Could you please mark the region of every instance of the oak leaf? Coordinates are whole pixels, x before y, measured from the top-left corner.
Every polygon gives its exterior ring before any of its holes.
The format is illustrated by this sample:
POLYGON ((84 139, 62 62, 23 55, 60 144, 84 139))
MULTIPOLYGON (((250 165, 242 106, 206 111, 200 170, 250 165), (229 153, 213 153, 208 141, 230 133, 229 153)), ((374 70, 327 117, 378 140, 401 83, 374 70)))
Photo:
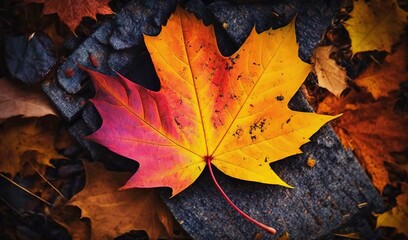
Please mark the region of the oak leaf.
POLYGON ((402 152, 407 150, 408 135, 405 133, 408 131, 407 116, 394 111, 394 107, 396 100, 392 98, 381 98, 377 101, 372 101, 369 93, 362 92, 360 93, 353 91, 345 97, 340 99, 330 96, 325 98, 318 108, 318 113, 334 113, 343 112, 343 117, 333 123, 334 129, 344 146, 354 150, 358 158, 369 174, 371 175, 374 186, 382 191, 386 184, 391 183, 388 172, 384 165, 384 162, 395 163, 392 153, 402 152))
POLYGON ((30 89, 26 89, 21 86, 18 86, 7 79, 3 78, 0 81, 0 122, 8 118, 16 116, 31 117, 40 117, 46 115, 56 115, 48 99, 41 92, 30 89))
POLYGON ((369 51, 375 50, 391 52, 392 45, 399 41, 400 35, 407 23, 407 19, 408 13, 399 7, 396 1, 390 0, 391 1, 374 0, 367 2, 363 0, 354 1, 353 11, 350 14, 351 18, 343 23, 349 33, 351 39, 352 49, 353 53, 369 51))
POLYGON ((408 80, 407 61, 407 44, 402 44, 394 53, 390 54, 385 58, 384 62, 379 65, 376 63, 372 63, 354 82, 359 86, 366 88, 368 92, 370 92, 375 99, 388 96, 390 92, 398 90, 401 83, 408 80))
POLYGON ((101 163, 88 163, 84 162, 84 166, 86 173, 86 184, 84 189, 70 200, 68 204, 78 206, 82 211, 82 217, 87 217, 91 219, 91 231, 92 239, 113 239, 118 236, 132 230, 145 230, 150 239, 172 238, 173 230, 173 218, 171 214, 159 197, 153 189, 132 189, 125 191, 118 191, 118 188, 129 178, 130 174, 111 171, 107 171, 101 163))
POLYGON ((32 161, 42 165, 51 166, 50 159, 61 159, 66 157, 59 154, 54 147, 54 142, 57 126, 55 118, 47 117, 41 118, 28 118, 22 119, 16 118, 8 119, 0 125, 0 154, 1 158, 0 165, 0 171, 8 172, 13 176, 18 172, 26 161, 32 161))
POLYGON ((337 64, 336 61, 330 58, 330 54, 334 48, 331 46, 324 46, 316 48, 312 61, 314 62, 314 70, 317 76, 319 86, 327 89, 337 97, 341 96, 340 95, 347 86, 346 77, 346 73, 345 69, 337 64))
POLYGON ((402 194, 398 195, 396 199, 397 205, 388 211, 378 215, 376 227, 394 227, 398 233, 402 233, 406 236, 408 236, 408 224, 407 226, 408 218, 408 184, 403 182, 402 187, 402 194))
POLYGON ((30 3, 43 3, 44 7, 43 14, 52 14, 57 13, 59 17, 68 27, 73 33, 76 28, 80 23, 83 17, 90 17, 96 20, 96 14, 102 14, 106 15, 109 14, 113 14, 113 12, 108 5, 111 0, 72 0, 68 1, 52 0, 25 0, 25 2, 30 3))

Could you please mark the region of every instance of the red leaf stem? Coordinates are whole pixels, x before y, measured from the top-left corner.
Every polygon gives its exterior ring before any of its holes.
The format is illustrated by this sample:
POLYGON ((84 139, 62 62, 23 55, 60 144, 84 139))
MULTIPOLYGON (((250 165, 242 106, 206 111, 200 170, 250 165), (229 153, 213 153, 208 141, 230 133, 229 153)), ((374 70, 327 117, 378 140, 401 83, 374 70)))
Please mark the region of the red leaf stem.
POLYGON ((217 181, 215 177, 213 172, 211 163, 212 157, 208 157, 208 156, 203 159, 205 159, 207 164, 213 181, 217 188, 221 194, 230 205, 239 213, 248 220, 255 224, 261 228, 265 230, 271 234, 276 234, 276 230, 275 229, 260 222, 254 219, 248 215, 236 206, 226 194, 221 187, 217 181))

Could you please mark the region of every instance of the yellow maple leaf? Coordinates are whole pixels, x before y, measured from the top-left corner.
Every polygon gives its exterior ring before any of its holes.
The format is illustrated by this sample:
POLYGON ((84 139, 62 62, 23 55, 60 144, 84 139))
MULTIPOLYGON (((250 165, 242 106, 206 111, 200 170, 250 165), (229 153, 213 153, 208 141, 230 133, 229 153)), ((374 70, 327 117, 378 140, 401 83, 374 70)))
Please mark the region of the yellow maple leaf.
POLYGON ((408 13, 401 9, 395 1, 372 0, 366 3, 364 0, 354 1, 353 11, 350 14, 351 18, 343 23, 349 33, 351 39, 352 49, 353 53, 369 51, 375 50, 391 52, 392 45, 399 41, 400 36, 407 22, 408 13))
POLYGON ((346 77, 346 72, 344 68, 340 66, 330 57, 330 53, 332 52, 333 48, 332 46, 324 46, 316 48, 313 59, 312 60, 314 63, 314 71, 317 76, 319 86, 327 89, 337 97, 341 96, 340 95, 347 86, 346 77))
MULTIPOLYGON (((161 84, 160 91, 154 92, 134 83, 122 76, 112 77, 88 70, 94 81, 96 96, 91 100, 102 117, 103 121, 101 128, 91 135, 90 139, 107 147, 114 152, 139 162, 140 167, 123 188, 135 188, 170 187, 174 196, 192 184, 207 166, 217 187, 226 199, 230 202, 212 174, 212 165, 229 176, 243 180, 288 186, 271 168, 270 163, 301 153, 300 146, 310 141, 310 137, 327 122, 337 117, 290 110, 288 104, 309 73, 311 67, 299 59, 294 20, 288 26, 274 30, 269 30, 259 34, 254 29, 239 50, 230 57, 222 56, 217 46, 213 26, 206 26, 192 14, 178 8, 162 29, 158 36, 143 36, 161 84)), ((250 219, 245 213, 240 213, 272 234, 276 230, 250 219)))

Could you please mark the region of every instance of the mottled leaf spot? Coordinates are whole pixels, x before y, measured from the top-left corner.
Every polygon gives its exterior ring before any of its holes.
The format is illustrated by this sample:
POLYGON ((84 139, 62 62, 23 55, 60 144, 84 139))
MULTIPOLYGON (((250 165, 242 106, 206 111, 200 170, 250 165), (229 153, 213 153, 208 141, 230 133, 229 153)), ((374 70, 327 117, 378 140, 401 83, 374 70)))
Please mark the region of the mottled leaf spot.
POLYGON ((71 68, 67 68, 64 72, 65 76, 69 78, 73 77, 74 75, 74 70, 71 68))
POLYGON ((234 57, 230 57, 228 58, 229 62, 227 61, 226 63, 225 70, 229 71, 233 69, 235 64, 236 64, 236 60, 239 59, 240 55, 238 54, 234 57))
POLYGON ((281 101, 285 100, 284 99, 284 96, 282 95, 280 95, 276 97, 276 100, 281 101))
POLYGON ((239 139, 242 135, 243 133, 243 129, 239 126, 238 125, 236 131, 232 134, 233 136, 239 139))
POLYGON ((94 54, 90 53, 89 54, 89 59, 92 65, 96 68, 100 67, 99 66, 99 63, 97 59, 94 54))

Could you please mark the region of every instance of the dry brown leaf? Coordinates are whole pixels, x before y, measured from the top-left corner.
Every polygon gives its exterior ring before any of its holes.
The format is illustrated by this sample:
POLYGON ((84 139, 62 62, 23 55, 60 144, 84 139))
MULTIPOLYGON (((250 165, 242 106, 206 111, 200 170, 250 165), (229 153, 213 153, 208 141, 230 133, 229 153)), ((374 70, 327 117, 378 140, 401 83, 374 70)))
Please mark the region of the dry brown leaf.
POLYGON ((394 227, 398 233, 403 233, 407 238, 408 236, 408 184, 404 183, 402 186, 402 194, 398 195, 396 199, 398 204, 390 210, 384 213, 378 215, 376 227, 394 227))
POLYGON ((19 118, 11 118, 2 123, 0 130, 0 154, 1 158, 0 163, 0 171, 8 172, 13 175, 20 171, 23 163, 27 161, 32 161, 43 165, 52 166, 50 162, 51 159, 60 159, 65 157, 57 153, 54 147, 54 140, 58 119, 54 117, 44 117, 40 118, 27 118, 23 119, 19 118))
POLYGON ((391 153, 396 152, 401 152, 408 149, 408 116, 396 113, 393 108, 396 100, 389 98, 382 98, 374 102, 366 100, 371 98, 369 94, 352 92, 344 98, 338 99, 330 95, 319 105, 318 112, 322 113, 336 113, 343 112, 343 116, 338 121, 334 122, 334 129, 344 145, 354 150, 359 159, 368 172, 372 177, 373 183, 381 192, 385 185, 390 182, 387 169, 385 169, 384 162, 394 163, 394 159, 391 153))
POLYGON ((153 189, 133 189, 122 191, 118 190, 127 180, 132 174, 109 171, 105 169, 101 163, 88 163, 84 162, 84 165, 87 177, 85 189, 73 197, 68 204, 80 207, 82 211, 82 217, 87 217, 91 219, 92 231, 92 239, 112 239, 131 230, 145 230, 151 239, 158 239, 159 237, 172 238, 173 229, 173 220, 172 216, 153 189))
POLYGON ((68 233, 70 233, 72 240, 87 240, 91 239, 91 224, 89 220, 85 219, 81 219, 81 211, 78 207, 74 206, 65 206, 61 207, 54 207, 50 209, 47 209, 47 214, 56 222, 60 225, 67 229, 68 233))
POLYGON ((0 122, 6 119, 11 117, 20 115, 24 117, 39 117, 50 114, 53 115, 57 115, 53 109, 49 101, 44 94, 38 91, 31 89, 27 89, 20 86, 4 78, 0 78, 0 122))
POLYGON ((353 53, 376 50, 391 52, 392 45, 399 41, 400 36, 407 22, 408 13, 401 9, 395 1, 391 0, 383 1, 385 0, 373 0, 366 3, 364 0, 354 1, 353 11, 350 14, 351 18, 344 23, 344 25, 349 33, 351 40, 353 53))
POLYGON ((80 23, 83 17, 90 17, 96 20, 96 14, 114 14, 108 5, 111 0, 72 0, 68 1, 58 0, 25 0, 25 2, 30 3, 43 3, 44 7, 43 14, 50 14, 57 13, 59 17, 69 28, 74 33, 75 29, 80 23))
POLYGON ((404 81, 408 81, 407 60, 407 44, 404 44, 398 48, 396 52, 392 54, 387 56, 384 62, 380 65, 373 63, 358 77, 355 81, 358 86, 366 88, 373 96, 376 100, 380 97, 387 96, 391 92, 399 89, 399 85, 404 81))
POLYGON ((341 96, 340 95, 347 86, 346 77, 346 72, 344 68, 340 66, 330 57, 330 53, 332 52, 333 48, 332 46, 324 46, 316 48, 312 61, 314 62, 314 71, 317 76, 319 86, 327 89, 337 97, 341 96))

